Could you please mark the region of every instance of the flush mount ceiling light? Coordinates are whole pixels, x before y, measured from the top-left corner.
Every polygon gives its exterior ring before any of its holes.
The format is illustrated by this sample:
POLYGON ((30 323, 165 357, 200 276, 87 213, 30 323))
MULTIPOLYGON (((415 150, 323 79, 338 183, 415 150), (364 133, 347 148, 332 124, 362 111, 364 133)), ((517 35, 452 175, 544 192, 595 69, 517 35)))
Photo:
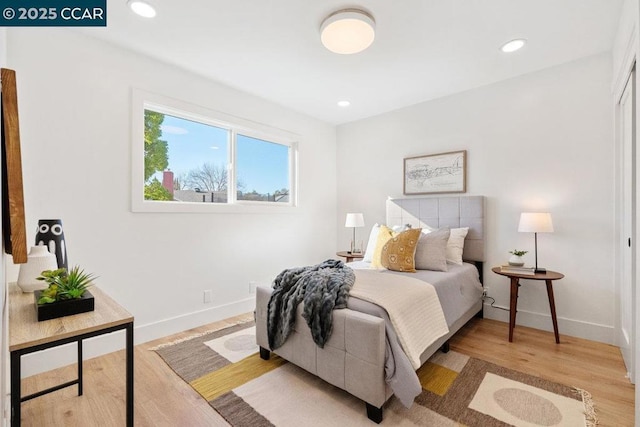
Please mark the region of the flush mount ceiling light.
POLYGON ((127 4, 133 12, 140 16, 147 18, 152 18, 156 16, 156 11, 154 7, 149 3, 145 1, 139 0, 128 0, 127 4))
POLYGON ((375 22, 373 17, 368 13, 358 9, 344 9, 335 12, 328 16, 323 22, 320 29, 322 44, 329 50, 335 53, 342 54, 353 54, 363 51, 371 45, 375 37, 375 22))
POLYGON ((337 105, 341 107, 347 107, 351 105, 350 101, 346 100, 342 100, 337 102, 337 105))
POLYGON ((520 49, 525 45, 526 41, 525 39, 515 39, 506 43, 500 48, 502 52, 509 53, 514 52, 520 49))

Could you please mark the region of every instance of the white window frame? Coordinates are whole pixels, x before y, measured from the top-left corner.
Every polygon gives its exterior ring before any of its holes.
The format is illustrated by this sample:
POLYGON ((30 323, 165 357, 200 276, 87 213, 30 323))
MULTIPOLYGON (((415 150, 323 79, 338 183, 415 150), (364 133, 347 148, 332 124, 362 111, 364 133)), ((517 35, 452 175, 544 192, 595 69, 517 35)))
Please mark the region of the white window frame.
POLYGON ((132 104, 132 133, 131 137, 132 157, 132 212, 198 213, 267 213, 294 212, 297 205, 298 195, 297 189, 298 173, 298 136, 293 133, 219 112, 171 98, 137 89, 133 89, 132 104), (228 203, 204 203, 144 200, 144 112, 147 109, 176 117, 203 123, 230 131, 230 139, 228 147, 228 203), (289 170, 290 194, 288 203, 237 200, 235 161, 236 157, 236 138, 237 134, 287 146, 289 147, 289 170))

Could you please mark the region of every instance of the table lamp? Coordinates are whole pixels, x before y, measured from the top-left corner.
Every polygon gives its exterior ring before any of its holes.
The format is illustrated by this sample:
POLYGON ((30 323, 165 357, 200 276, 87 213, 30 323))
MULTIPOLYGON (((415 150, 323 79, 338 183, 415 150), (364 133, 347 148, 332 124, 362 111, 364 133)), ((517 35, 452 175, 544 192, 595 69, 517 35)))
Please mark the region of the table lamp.
POLYGON ((547 269, 538 267, 537 260, 537 233, 542 232, 547 232, 549 233, 554 231, 550 213, 521 213, 518 230, 520 232, 534 232, 535 246, 535 266, 534 273, 538 273, 545 274, 547 269))
POLYGON ((353 228, 353 239, 351 243, 351 248, 349 253, 361 253, 361 249, 356 247, 356 228, 364 227, 364 219, 362 213, 347 213, 345 223, 345 227, 349 227, 353 228))

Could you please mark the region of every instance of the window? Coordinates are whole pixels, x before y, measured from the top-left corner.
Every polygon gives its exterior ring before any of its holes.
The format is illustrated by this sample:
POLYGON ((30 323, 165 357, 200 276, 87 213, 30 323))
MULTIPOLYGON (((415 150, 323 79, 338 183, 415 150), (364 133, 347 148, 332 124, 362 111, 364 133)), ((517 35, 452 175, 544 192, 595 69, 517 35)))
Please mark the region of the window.
POLYGON ((238 200, 256 200, 280 203, 288 203, 290 199, 290 189, 288 173, 289 165, 289 147, 276 143, 238 134, 236 140, 236 154, 237 188, 242 190, 237 193, 238 200))
POLYGON ((229 151, 229 130, 160 112, 146 107, 144 113, 145 126, 144 145, 144 166, 145 172, 144 199, 154 201, 227 203, 229 151))
POLYGON ((262 125, 231 117, 195 106, 141 92, 134 91, 133 161, 133 210, 148 212, 210 212, 235 210, 246 211, 256 210, 256 206, 295 207, 296 150, 297 146, 294 135, 262 125))

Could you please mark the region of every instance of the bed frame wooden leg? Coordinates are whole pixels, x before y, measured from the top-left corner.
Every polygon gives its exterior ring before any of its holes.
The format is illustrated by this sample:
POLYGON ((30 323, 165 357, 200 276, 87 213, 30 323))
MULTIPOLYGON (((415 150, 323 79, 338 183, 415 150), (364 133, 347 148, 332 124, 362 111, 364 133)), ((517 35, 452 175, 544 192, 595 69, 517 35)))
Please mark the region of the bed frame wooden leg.
POLYGON ((378 408, 370 404, 365 402, 366 404, 367 415, 369 419, 378 424, 382 421, 383 417, 383 409, 382 407, 378 408))
POLYGON ((448 353, 450 350, 450 346, 449 341, 447 341, 441 346, 440 350, 444 353, 448 353))
POLYGON ((260 358, 264 360, 269 360, 270 358, 270 351, 262 347, 260 347, 260 358))

